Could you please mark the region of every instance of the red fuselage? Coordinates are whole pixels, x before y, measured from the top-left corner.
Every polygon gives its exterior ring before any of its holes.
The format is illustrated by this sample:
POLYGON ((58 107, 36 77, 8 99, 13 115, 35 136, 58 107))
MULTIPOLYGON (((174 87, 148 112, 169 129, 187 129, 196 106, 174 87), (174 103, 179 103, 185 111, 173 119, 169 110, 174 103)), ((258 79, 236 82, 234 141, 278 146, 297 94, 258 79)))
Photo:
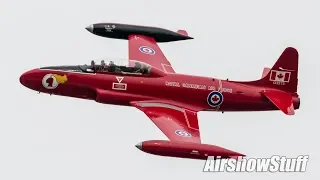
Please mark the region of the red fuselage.
MULTIPOLYGON (((200 111, 257 111, 278 110, 278 108, 264 96, 260 92, 268 88, 250 85, 239 82, 235 82, 226 80, 221 80, 213 78, 195 76, 179 74, 163 74, 154 76, 126 75, 122 74, 73 72, 60 70, 42 69, 34 69, 23 74, 20 78, 21 84, 35 91, 51 94, 94 100, 100 103, 118 105, 130 106, 130 101, 139 101, 154 100, 171 102, 172 104, 181 105, 200 111), (217 107, 210 106, 207 99, 210 92, 220 89, 223 95, 223 101, 221 105, 217 107), (48 80, 48 74, 52 74, 60 76, 63 80, 55 80, 59 83, 53 84, 48 80), (55 87, 49 88, 44 88, 49 85, 55 87)), ((298 109, 300 105, 300 100, 297 96, 293 95, 293 103, 294 109, 298 109)))

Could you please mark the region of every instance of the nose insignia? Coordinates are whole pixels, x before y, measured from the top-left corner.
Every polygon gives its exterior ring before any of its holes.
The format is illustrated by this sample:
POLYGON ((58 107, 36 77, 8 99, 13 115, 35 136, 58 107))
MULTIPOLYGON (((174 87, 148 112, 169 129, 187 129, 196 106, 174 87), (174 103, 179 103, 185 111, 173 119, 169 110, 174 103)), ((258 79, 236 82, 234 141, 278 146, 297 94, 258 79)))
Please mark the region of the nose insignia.
POLYGON ((43 77, 42 81, 42 85, 47 89, 55 89, 59 84, 63 84, 63 83, 67 82, 68 79, 66 75, 61 76, 63 75, 53 74, 47 74, 43 77))

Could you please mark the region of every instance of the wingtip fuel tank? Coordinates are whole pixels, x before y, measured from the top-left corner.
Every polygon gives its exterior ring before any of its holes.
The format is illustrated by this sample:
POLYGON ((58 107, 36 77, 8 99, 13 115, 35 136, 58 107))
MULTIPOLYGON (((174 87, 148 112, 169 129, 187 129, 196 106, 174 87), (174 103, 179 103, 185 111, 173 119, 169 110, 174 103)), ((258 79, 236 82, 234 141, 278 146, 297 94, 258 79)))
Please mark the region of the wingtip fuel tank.
POLYGON ((177 32, 161 28, 147 26, 133 25, 114 23, 95 23, 97 24, 92 24, 84 28, 93 34, 103 37, 117 39, 128 40, 129 36, 132 35, 141 35, 154 38, 155 41, 160 43, 163 42, 169 42, 193 39, 195 39, 187 35, 189 34, 184 30, 180 30, 177 32))
POLYGON ((140 150, 147 153, 155 155, 164 156, 183 158, 206 160, 209 156, 219 157, 224 159, 231 158, 235 158, 241 156, 241 157, 245 156, 245 155, 217 146, 214 145, 204 144, 185 142, 177 142, 162 140, 148 140, 150 141, 145 141, 137 144, 136 147, 140 150))

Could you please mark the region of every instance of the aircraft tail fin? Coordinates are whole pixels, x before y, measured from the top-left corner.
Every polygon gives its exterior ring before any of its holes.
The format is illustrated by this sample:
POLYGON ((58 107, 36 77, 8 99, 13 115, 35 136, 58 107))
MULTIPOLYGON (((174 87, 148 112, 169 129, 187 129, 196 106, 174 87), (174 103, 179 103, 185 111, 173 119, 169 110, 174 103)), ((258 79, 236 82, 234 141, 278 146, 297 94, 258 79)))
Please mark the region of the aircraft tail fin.
POLYGON ((269 87, 284 91, 290 93, 295 93, 297 92, 298 80, 298 60, 299 56, 298 52, 295 48, 291 47, 287 47, 280 56, 274 65, 271 69, 267 68, 264 69, 262 77, 260 80, 250 82, 250 85, 251 84, 259 86, 269 87))

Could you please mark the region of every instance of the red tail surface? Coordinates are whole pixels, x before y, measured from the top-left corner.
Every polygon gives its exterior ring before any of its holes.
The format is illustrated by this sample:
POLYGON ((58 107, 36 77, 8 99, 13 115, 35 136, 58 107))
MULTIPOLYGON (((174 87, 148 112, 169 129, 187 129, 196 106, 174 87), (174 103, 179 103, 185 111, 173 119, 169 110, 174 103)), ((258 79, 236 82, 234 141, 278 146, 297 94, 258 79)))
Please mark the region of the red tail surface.
POLYGON ((298 60, 299 56, 298 52, 295 48, 291 47, 287 47, 283 52, 274 65, 270 70, 266 68, 265 68, 262 79, 255 81, 250 82, 250 84, 258 85, 260 86, 269 87, 284 91, 291 93, 295 93, 297 92, 298 80, 298 60))
POLYGON ((262 78, 263 78, 268 75, 269 71, 270 73, 270 68, 265 67, 263 71, 261 79, 262 78))
POLYGON ((289 93, 281 91, 269 90, 267 90, 262 92, 262 94, 263 94, 279 109, 284 113, 288 115, 294 115, 295 113, 294 109, 295 109, 293 102, 292 96, 289 93))
POLYGON ((300 104, 300 100, 299 96, 297 92, 298 80, 298 60, 299 56, 298 52, 295 48, 291 47, 287 47, 280 56, 272 68, 264 68, 261 79, 256 81, 244 82, 247 84, 264 87, 272 88, 273 89, 263 90, 261 93, 267 98, 280 110, 284 113, 288 115, 294 115, 295 113, 294 109, 299 109, 300 104))

